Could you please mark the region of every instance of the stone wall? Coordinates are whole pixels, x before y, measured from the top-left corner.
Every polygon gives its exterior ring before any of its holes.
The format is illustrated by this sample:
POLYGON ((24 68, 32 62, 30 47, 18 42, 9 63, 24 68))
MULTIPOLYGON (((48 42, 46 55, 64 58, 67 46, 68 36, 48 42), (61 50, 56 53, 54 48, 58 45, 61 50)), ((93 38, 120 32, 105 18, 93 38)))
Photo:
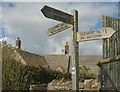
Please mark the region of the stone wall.
POLYGON ((42 91, 47 92, 47 86, 49 85, 45 84, 33 84, 35 85, 30 85, 30 92, 36 92, 41 91, 44 92, 42 91))
MULTIPOLYGON (((61 80, 54 80, 50 83, 48 85, 47 90, 68 90, 66 91, 72 90, 72 83, 73 82, 69 81, 63 79, 61 80)), ((90 80, 86 80, 83 82, 79 82, 79 90, 89 90, 87 89, 92 90, 99 90, 100 86, 100 84, 97 80, 89 79, 90 80)))
MULTIPOLYGON (((67 91, 68 92, 72 90, 72 82, 64 79, 64 78, 61 80, 54 80, 50 83, 48 85, 46 84, 39 84, 31 85, 30 88, 30 92, 34 92, 34 91, 38 90, 41 91, 39 90, 45 91, 47 90, 47 92, 51 91, 49 92, 56 91, 67 91)), ((90 80, 86 80, 83 82, 79 82, 79 90, 89 90, 87 91, 93 90, 97 90, 93 92, 95 92, 99 90, 100 86, 100 84, 97 80, 89 79, 90 80)))

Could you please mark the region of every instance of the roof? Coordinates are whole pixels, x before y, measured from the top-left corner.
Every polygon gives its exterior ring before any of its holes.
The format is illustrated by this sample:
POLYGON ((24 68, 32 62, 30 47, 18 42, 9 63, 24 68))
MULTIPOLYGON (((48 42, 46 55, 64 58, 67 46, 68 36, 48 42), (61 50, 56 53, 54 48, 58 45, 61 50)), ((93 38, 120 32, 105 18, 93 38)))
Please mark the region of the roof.
MULTIPOLYGON (((25 51, 21 50, 18 50, 18 52, 24 60, 28 65, 32 65, 39 66, 37 65, 44 67, 48 67, 46 68, 50 67, 48 68, 56 70, 55 69, 59 66, 61 66, 66 73, 68 69, 68 64, 70 64, 70 72, 71 70, 72 65, 71 60, 71 56, 67 54, 54 54, 50 55, 52 54, 44 55, 39 55, 25 51)), ((85 65, 92 70, 90 71, 93 72, 98 72, 97 66, 96 64, 103 59, 102 56, 103 55, 79 55, 79 65, 85 65)))
POLYGON ((19 55, 21 55, 21 56, 27 64, 27 65, 40 66, 45 67, 49 67, 43 56, 38 55, 36 54, 25 51, 21 50, 17 50, 17 53, 18 51, 19 55))
MULTIPOLYGON (((67 73, 68 65, 69 61, 70 63, 70 72, 71 70, 72 65, 71 60, 71 56, 67 55, 63 54, 65 55, 61 54, 63 55, 41 55, 44 56, 45 59, 51 69, 56 69, 56 67, 60 66, 64 68, 64 71, 65 69, 67 73)), ((98 64, 96 63, 103 59, 102 56, 103 55, 79 55, 79 65, 85 65, 91 69, 91 72, 98 72, 98 69, 96 68, 98 68, 96 64, 98 64)))

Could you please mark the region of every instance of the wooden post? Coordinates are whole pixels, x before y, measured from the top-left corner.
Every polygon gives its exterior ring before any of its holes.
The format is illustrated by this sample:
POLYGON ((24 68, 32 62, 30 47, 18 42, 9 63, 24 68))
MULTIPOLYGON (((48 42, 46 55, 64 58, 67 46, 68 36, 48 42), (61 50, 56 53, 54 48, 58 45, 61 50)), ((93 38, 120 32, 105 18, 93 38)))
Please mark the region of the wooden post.
POLYGON ((102 23, 103 27, 109 27, 113 28, 114 31, 115 29, 115 34, 113 34, 110 38, 104 39, 103 40, 103 59, 105 59, 119 55, 120 55, 120 40, 119 42, 120 38, 120 32, 119 28, 120 22, 119 24, 120 19, 119 18, 115 18, 107 16, 103 16, 102 19, 102 23))
POLYGON ((0 92, 2 92, 2 41, 0 41, 0 92))
POLYGON ((78 25, 78 11, 76 10, 71 10, 71 14, 73 15, 73 19, 74 23, 72 29, 72 56, 71 54, 72 58, 71 57, 72 61, 72 90, 78 92, 79 90, 79 57, 78 59, 79 55, 78 44, 77 39, 78 25))

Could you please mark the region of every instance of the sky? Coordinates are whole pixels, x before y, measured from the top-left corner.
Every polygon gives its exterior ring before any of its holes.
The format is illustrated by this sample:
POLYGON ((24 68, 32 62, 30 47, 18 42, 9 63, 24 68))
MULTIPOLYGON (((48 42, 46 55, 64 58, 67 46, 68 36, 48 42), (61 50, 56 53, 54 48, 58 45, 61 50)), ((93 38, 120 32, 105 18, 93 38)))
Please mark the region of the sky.
MULTIPOLYGON (((61 22, 47 18, 44 16, 40 10, 46 5, 52 7, 70 14, 72 9, 76 9, 78 12, 78 30, 79 32, 97 29, 102 28, 102 15, 116 17, 117 19, 118 15, 118 5, 117 0, 114 3, 113 0, 109 2, 7 2, 7 0, 3 0, 2 4, 0 4, 2 15, 0 15, 0 20, 3 20, 0 24, 1 25, 2 25, 0 29, 0 40, 5 39, 14 46, 15 46, 15 41, 18 36, 21 39, 22 43, 22 49, 30 52, 42 55, 45 54, 63 54, 62 49, 64 49, 66 43, 67 41, 70 47, 70 54, 71 52, 71 28, 56 34, 52 36, 48 36, 46 33, 48 29, 49 28, 58 24, 61 23, 61 22)), ((79 42, 79 54, 82 55, 102 55, 102 40, 91 40, 93 41, 89 41, 79 42)))

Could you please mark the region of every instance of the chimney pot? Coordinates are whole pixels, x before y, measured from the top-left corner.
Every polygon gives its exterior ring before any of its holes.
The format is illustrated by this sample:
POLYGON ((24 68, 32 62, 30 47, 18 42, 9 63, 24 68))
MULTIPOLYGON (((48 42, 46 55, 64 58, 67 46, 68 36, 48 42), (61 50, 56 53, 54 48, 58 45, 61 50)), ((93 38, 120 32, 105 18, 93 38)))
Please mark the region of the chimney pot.
POLYGON ((69 49, 68 42, 66 42, 65 49, 65 54, 69 54, 69 49))
POLYGON ((17 41, 18 40, 21 38, 17 37, 17 41))
POLYGON ((19 37, 17 37, 16 44, 17 49, 21 49, 21 41, 19 37))
POLYGON ((68 42, 66 42, 66 46, 68 46, 68 42))

